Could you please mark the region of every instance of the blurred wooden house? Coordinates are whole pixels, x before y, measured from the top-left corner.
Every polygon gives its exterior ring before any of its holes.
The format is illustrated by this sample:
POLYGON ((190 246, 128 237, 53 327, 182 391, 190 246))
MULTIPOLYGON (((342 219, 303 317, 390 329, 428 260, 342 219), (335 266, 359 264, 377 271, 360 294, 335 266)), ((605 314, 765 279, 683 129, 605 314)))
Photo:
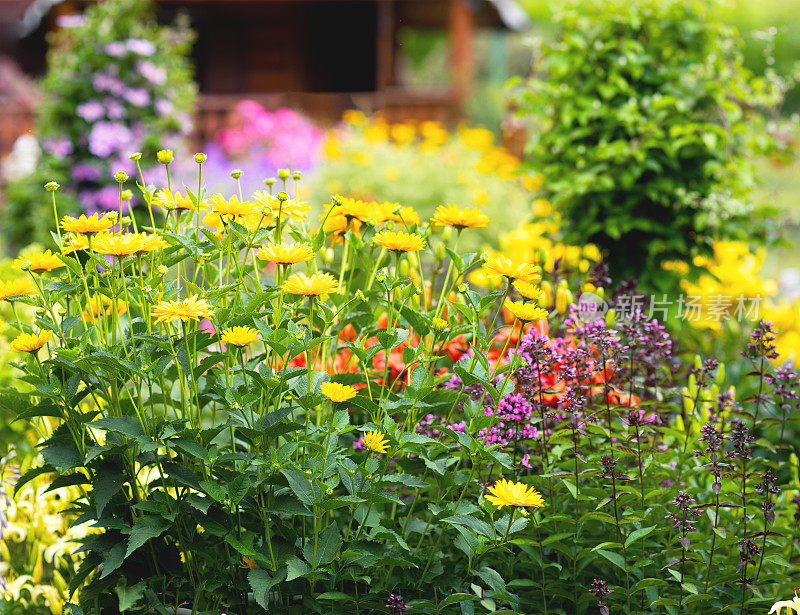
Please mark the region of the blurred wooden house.
MULTIPOLYGON (((474 32, 479 28, 522 30, 528 26, 527 16, 514 0, 157 0, 160 21, 170 21, 179 13, 187 14, 198 37, 193 52, 200 92, 196 129, 198 142, 203 142, 227 122, 227 115, 238 99, 254 99, 269 108, 287 106, 300 109, 321 121, 334 121, 349 107, 384 114, 388 119, 436 119, 448 122, 460 118, 465 99, 472 87, 475 68, 474 32), (397 66, 402 49, 399 33, 405 28, 436 29, 448 33, 450 80, 436 88, 416 88, 403 84, 397 66)), ((45 70, 46 34, 70 15, 79 14, 87 0, 0 0, 0 54, 13 58, 25 74, 39 76, 45 70)), ((10 145, 2 124, 21 126, 18 104, 5 103, 0 90, 0 153, 8 152, 10 145), (2 109, 16 109, 14 119, 2 109)))

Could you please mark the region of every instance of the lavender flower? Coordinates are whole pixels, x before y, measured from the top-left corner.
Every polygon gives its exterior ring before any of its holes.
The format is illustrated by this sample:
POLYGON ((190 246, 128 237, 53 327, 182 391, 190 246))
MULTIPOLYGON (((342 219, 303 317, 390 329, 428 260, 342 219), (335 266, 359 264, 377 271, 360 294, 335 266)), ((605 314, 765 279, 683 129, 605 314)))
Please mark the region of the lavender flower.
POLYGON ((401 614, 410 608, 405 602, 402 595, 392 593, 389 598, 385 606, 388 608, 393 615, 399 615, 401 614))
POLYGON ((174 106, 171 101, 164 99, 158 99, 155 104, 155 109, 157 113, 161 116, 166 116, 172 113, 174 109, 174 106))
POLYGON ((684 549, 688 548, 690 542, 687 533, 695 529, 696 521, 691 520, 702 512, 691 505, 695 500, 687 493, 683 491, 678 491, 678 495, 672 500, 672 505, 678 508, 678 512, 669 512, 665 518, 673 521, 673 525, 679 532, 681 545, 684 549))
POLYGON ((125 118, 125 107, 118 101, 112 98, 108 97, 104 99, 105 112, 108 118, 115 120, 125 118))
POLYGON ((141 60, 137 63, 137 70, 145 79, 151 83, 158 85, 163 85, 166 81, 167 77, 166 70, 162 67, 160 67, 149 61, 141 60))
POLYGON ((731 431, 729 436, 729 440, 733 448, 727 455, 732 458, 738 457, 744 460, 750 459, 752 455, 752 443, 756 440, 750 432, 749 428, 738 418, 734 418, 731 422, 731 431))
POLYGON ((146 39, 128 39, 126 44, 129 51, 142 56, 152 56, 156 50, 155 44, 146 39))
POLYGON ((774 341, 776 336, 773 323, 762 319, 754 329, 751 335, 751 339, 742 355, 752 360, 767 359, 771 360, 779 357, 774 341))
POLYGON ((65 137, 57 137, 59 138, 48 139, 43 143, 44 149, 57 158, 63 158, 71 154, 74 149, 73 145, 70 140, 65 137))
POLYGON ((769 468, 760 477, 761 481, 754 485, 755 490, 765 496, 765 500, 762 504, 762 510, 764 514, 765 523, 771 526, 774 522, 775 517, 774 508, 774 503, 771 496, 779 494, 781 490, 776 486, 777 478, 769 468))
POLYGON ((105 50, 108 55, 112 57, 119 58, 123 56, 126 52, 126 48, 125 44, 119 41, 115 41, 110 43, 106 46, 105 50))
POLYGON ((138 107, 146 107, 150 102, 150 94, 143 88, 131 88, 123 92, 123 98, 132 105, 138 107))
POLYGON ((695 451, 696 456, 705 456, 709 458, 709 463, 704 464, 703 467, 709 467, 714 480, 712 487, 713 491, 718 494, 721 489, 721 476, 728 464, 722 461, 719 454, 721 446, 725 439, 725 435, 710 423, 705 425, 701 429, 701 435, 699 441, 707 443, 705 449, 695 451))
POLYGON ((102 158, 106 158, 115 152, 123 152, 129 149, 132 139, 131 130, 123 124, 108 122, 97 122, 93 126, 89 136, 89 151, 95 156, 102 158))
POLYGON ((103 117, 105 113, 105 108, 101 103, 95 100, 91 100, 77 106, 77 114, 87 122, 92 123, 103 117))
POLYGON ((598 598, 598 606, 602 615, 609 615, 609 609, 604 599, 611 591, 604 580, 594 578, 588 591, 598 598))

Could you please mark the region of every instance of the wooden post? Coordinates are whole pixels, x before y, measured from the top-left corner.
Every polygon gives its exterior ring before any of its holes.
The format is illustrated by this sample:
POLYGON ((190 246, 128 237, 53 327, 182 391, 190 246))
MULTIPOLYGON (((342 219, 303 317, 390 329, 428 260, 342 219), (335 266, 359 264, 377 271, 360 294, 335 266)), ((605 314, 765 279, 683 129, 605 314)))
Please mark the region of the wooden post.
POLYGON ((460 105, 464 102, 472 87, 474 72, 474 60, 473 43, 474 25, 473 16, 468 4, 468 0, 449 0, 450 63, 453 91, 460 105))

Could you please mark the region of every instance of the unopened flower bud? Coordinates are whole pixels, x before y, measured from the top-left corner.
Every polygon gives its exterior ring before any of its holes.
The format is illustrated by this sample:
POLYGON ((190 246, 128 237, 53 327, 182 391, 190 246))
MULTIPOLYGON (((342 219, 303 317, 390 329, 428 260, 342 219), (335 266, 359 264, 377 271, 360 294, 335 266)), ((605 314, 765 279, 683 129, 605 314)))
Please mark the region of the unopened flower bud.
POLYGON ((342 205, 342 200, 340 196, 338 195, 332 195, 331 198, 331 202, 332 206, 337 207, 342 205))
POLYGON ((129 157, 130 160, 135 162, 140 160, 142 156, 142 152, 136 152, 132 154, 129 157))
POLYGON ((284 191, 280 191, 276 196, 276 197, 279 201, 284 202, 288 201, 288 194, 284 191))
POLYGON ((447 243, 451 240, 453 231, 452 227, 448 226, 443 229, 442 237, 444 242, 447 243))
POLYGON ((432 327, 435 331, 440 332, 444 331, 447 327, 448 323, 443 319, 435 316, 432 320, 432 327))
POLYGON ((615 310, 611 309, 606 312, 605 318, 605 323, 607 327, 611 328, 615 326, 615 310))
POLYGON ((30 261, 24 261, 19 265, 19 269, 22 271, 30 271, 32 264, 30 261))
POLYGON ((268 205, 264 205, 261 209, 261 214, 265 217, 271 217, 273 214, 273 209, 268 205))
POLYGON ((404 277, 407 277, 409 272, 409 264, 407 260, 402 260, 399 264, 399 274, 404 277))
POLYGON ((436 260, 440 261, 443 260, 446 254, 446 250, 444 244, 438 244, 435 249, 434 253, 436 260))
POLYGON ((381 272, 376 277, 376 281, 380 282, 378 283, 383 283, 386 281, 386 277, 385 273, 381 272))
POLYGON ((297 342, 301 343, 306 339, 306 335, 304 330, 298 330, 295 334, 295 338, 297 342))
POLYGON ((125 216, 121 219, 120 224, 123 226, 127 226, 131 224, 132 224, 132 220, 130 216, 125 216))
POLYGON ((171 150, 165 149, 163 150, 159 150, 156 155, 159 163, 166 165, 170 164, 172 161, 175 153, 171 150))
POLYGON ((279 169, 278 172, 278 176, 281 181, 285 181, 290 177, 291 171, 288 169, 279 169))
POLYGON ((194 155, 194 159, 197 164, 200 164, 204 163, 207 159, 207 157, 205 153, 199 152, 194 155))
POLYGON ((267 187, 271 187, 275 184, 277 180, 275 178, 269 177, 271 178, 265 178, 264 183, 267 187))
POLYGON ((112 224, 116 223, 118 219, 118 215, 117 212, 111 211, 110 211, 105 214, 106 219, 108 219, 112 224))
POLYGON ((129 201, 132 199, 133 195, 132 191, 128 189, 123 191, 122 190, 121 197, 123 201, 129 201))
POLYGON ((121 184, 127 181, 128 177, 127 173, 123 171, 117 171, 114 176, 114 178, 117 182, 121 184))
POLYGON ((458 292, 463 293, 461 294, 466 293, 469 287, 468 286, 466 283, 461 283, 458 288, 458 292))
POLYGON ((44 187, 47 191, 52 192, 56 191, 61 187, 58 183, 54 181, 51 181, 46 183, 44 187))
POLYGON ((291 175, 293 180, 295 181, 299 181, 301 180, 303 176, 302 172, 298 171, 293 171, 291 175))
POLYGON ((63 308, 62 308, 58 310, 58 313, 60 317, 64 317, 66 315, 67 311, 63 308))
POLYGON ((167 273, 168 269, 165 265, 161 264, 163 265, 159 265, 157 269, 158 273, 163 276, 164 275, 167 273))
POLYGON ((355 298, 359 301, 364 302, 366 301, 366 298, 364 294, 361 289, 358 289, 355 294, 355 298))
POLYGON ((233 169, 230 174, 233 179, 238 179, 243 175, 243 171, 240 169, 233 169))

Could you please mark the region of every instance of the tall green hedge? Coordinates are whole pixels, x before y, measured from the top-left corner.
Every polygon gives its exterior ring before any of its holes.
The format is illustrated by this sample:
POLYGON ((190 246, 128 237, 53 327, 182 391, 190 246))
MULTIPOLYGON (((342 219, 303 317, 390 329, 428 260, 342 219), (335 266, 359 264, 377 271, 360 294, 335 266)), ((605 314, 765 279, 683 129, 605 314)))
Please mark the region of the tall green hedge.
POLYGON ((742 43, 736 31, 722 23, 715 11, 717 3, 676 0, 644 0, 633 3, 623 0, 585 0, 556 13, 557 39, 541 48, 535 74, 518 95, 522 111, 533 117, 536 124, 529 147, 529 165, 545 174, 553 203, 563 211, 569 223, 567 242, 592 242, 604 248, 613 273, 621 278, 633 276, 650 287, 672 287, 675 281, 661 269, 662 262, 680 259, 690 263, 696 254, 709 254, 714 238, 756 240, 764 234, 758 211, 748 199, 755 180, 750 160, 754 154, 771 151, 776 146, 765 130, 763 111, 773 108, 781 99, 784 84, 752 74, 742 66, 742 43))

